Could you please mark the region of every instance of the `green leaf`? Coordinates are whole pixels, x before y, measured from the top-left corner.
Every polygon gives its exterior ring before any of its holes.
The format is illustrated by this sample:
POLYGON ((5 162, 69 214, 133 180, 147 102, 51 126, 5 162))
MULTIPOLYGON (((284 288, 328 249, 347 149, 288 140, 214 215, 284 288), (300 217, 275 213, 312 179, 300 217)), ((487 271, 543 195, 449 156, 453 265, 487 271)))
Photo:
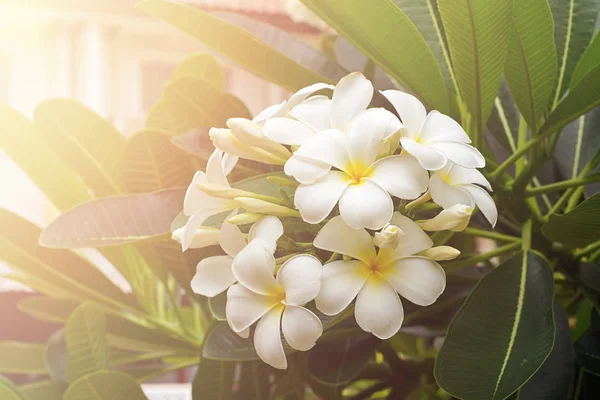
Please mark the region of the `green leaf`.
POLYGON ((583 247, 599 239, 600 239, 600 192, 584 201, 567 214, 559 215, 554 214, 550 216, 549 221, 542 228, 543 234, 552 241, 558 241, 571 248, 576 248, 583 247))
POLYGON ((408 15, 390 0, 380 0, 375 8, 372 3, 359 0, 301 0, 307 6, 352 43, 357 48, 371 59, 406 89, 414 93, 431 108, 437 109, 444 113, 448 113, 449 103, 447 92, 440 89, 445 87, 444 78, 434 55, 408 15))
POLYGON ((369 80, 371 80, 375 88, 379 90, 396 89, 397 87, 383 70, 355 47, 343 36, 338 36, 330 40, 332 40, 330 57, 336 60, 337 63, 348 71, 362 71, 369 80))
POLYGON ((584 77, 600 66, 600 34, 597 34, 592 41, 587 47, 579 60, 571 77, 571 80, 569 84, 569 88, 574 88, 581 82, 584 77))
POLYGON ((472 116, 477 135, 483 134, 483 128, 490 114, 500 83, 508 44, 509 20, 512 2, 508 1, 478 0, 438 0, 439 8, 448 42, 453 65, 461 96, 465 102, 472 116))
POLYGON ((63 390, 62 386, 58 383, 54 381, 50 380, 46 380, 27 384, 19 387, 20 392, 21 392, 26 400, 63 400, 63 390))
POLYGON ((303 400, 305 391, 304 372, 300 365, 295 365, 291 359, 290 361, 291 365, 279 379, 275 383, 271 394, 270 399, 276 400, 299 393, 302 395, 297 397, 303 400))
POLYGON ((292 59, 276 50, 266 43, 243 29, 214 16, 197 8, 161 0, 142 0, 135 6, 148 14, 161 19, 227 57, 259 76, 287 89, 293 91, 317 82, 334 83, 325 77, 298 63, 292 59))
POLYGON ((212 315, 216 320, 221 321, 226 321, 226 310, 227 294, 228 293, 224 292, 212 298, 208 298, 208 304, 212 315))
POLYGON ((91 195, 87 186, 77 174, 62 161, 60 157, 46 145, 35 125, 16 111, 0 103, 0 120, 2 124, 0 135, 0 147, 33 181, 59 210, 64 210, 90 199, 91 195))
POLYGON ((436 361, 435 376, 438 383, 445 391, 456 397, 467 399, 504 399, 519 388, 538 370, 553 348, 555 328, 553 313, 553 277, 550 269, 542 257, 533 252, 524 252, 507 261, 487 274, 476 286, 449 326, 445 340, 436 361))
POLYGON ((308 370, 311 378, 323 384, 338 387, 348 383, 359 375, 365 368, 369 360, 373 359, 375 355, 375 348, 381 341, 371 335, 360 335, 329 343, 325 343, 317 344, 314 349, 310 352, 308 360, 308 370))
POLYGON ((71 383, 88 374, 98 371, 107 370, 109 367, 109 358, 110 354, 106 337, 106 319, 104 313, 97 305, 87 302, 78 307, 71 315, 67 323, 66 338, 66 342, 69 362, 67 371, 69 380, 71 383))
POLYGON ((85 259, 70 251, 44 248, 39 245, 38 241, 41 231, 38 227, 8 211, 0 209, 0 259, 8 264, 16 271, 48 283, 67 292, 71 296, 80 300, 93 300, 114 308, 120 309, 124 307, 137 308, 137 304, 111 281, 91 263, 85 259))
POLYGON ((556 48, 553 36, 553 19, 547 0, 516 0, 513 4, 509 42, 505 68, 505 76, 514 98, 522 114, 532 131, 537 132, 538 124, 547 108, 552 95, 557 71, 557 61, 556 48))
POLYGON ((216 361, 208 359, 202 359, 192 383, 192 397, 195 399, 203 399, 228 400, 233 399, 234 375, 236 364, 232 362, 216 361))
POLYGON ((199 53, 188 57, 178 65, 172 75, 171 80, 175 81, 183 77, 193 77, 200 78, 212 84, 219 90, 223 90, 224 86, 224 78, 222 69, 215 57, 208 53, 199 53))
POLYGON ((253 361, 259 359, 253 344, 252 338, 242 338, 229 328, 228 323, 217 323, 212 330, 208 332, 204 344, 202 351, 202 358, 207 359, 230 362, 233 361, 253 361))
POLYGON ((61 215, 46 227, 40 237, 40 242, 43 246, 55 248, 76 248, 104 246, 132 242, 165 234, 171 232, 171 223, 182 207, 185 192, 185 188, 174 188, 148 193, 131 195, 107 197, 82 204, 61 215))
POLYGON ((57 323, 63 323, 67 321, 72 312, 79 304, 78 302, 67 298, 51 298, 44 296, 31 296, 22 300, 17 304, 17 308, 22 312, 32 317, 41 321, 57 323))
POLYGON ((555 105, 562 95, 567 89, 574 69, 577 62, 592 38, 595 28, 600 0, 549 0, 548 2, 551 8, 554 20, 555 29, 554 34, 558 57, 558 79, 554 102, 555 105))
POLYGON ((3 400, 30 400, 25 398, 15 385, 9 380, 0 375, 0 398, 3 400))
POLYGON ((21 374, 46 374, 48 370, 45 359, 45 354, 46 346, 43 344, 16 342, 17 341, 0 341, 0 369, 0 373, 21 374))
POLYGON ((125 147, 125 138, 107 121, 94 112, 74 100, 61 99, 56 99, 43 102, 35 110, 35 122, 39 130, 52 150, 58 154, 61 158, 67 164, 85 180, 96 196, 104 196, 118 193, 120 189, 119 183, 116 179, 119 162, 125 147))
POLYGON ((64 400, 148 400, 139 385, 133 378, 126 374, 118 372, 101 371, 91 374, 82 377, 69 386, 64 395, 64 400))
POLYGON ((154 131, 141 131, 128 140, 120 166, 122 185, 128 193, 145 193, 173 187, 184 187, 190 183, 195 172, 191 159, 187 153, 172 144, 169 136, 154 131))
POLYGON ((262 360, 260 361, 240 363, 240 374, 239 387, 236 392, 239 398, 243 398, 243 400, 265 400, 269 398, 270 389, 269 378, 269 367, 262 360))

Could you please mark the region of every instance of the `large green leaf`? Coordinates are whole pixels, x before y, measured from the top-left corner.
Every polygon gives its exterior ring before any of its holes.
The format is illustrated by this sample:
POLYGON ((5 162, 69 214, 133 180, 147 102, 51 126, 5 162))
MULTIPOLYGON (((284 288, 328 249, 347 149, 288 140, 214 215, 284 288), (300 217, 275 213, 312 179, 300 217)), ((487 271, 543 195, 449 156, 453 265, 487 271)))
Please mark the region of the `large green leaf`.
POLYGON ((118 193, 120 189, 118 182, 115 178, 119 163, 125 147, 125 138, 107 121, 92 111, 76 101, 64 99, 47 100, 39 105, 35 112, 35 122, 51 149, 55 151, 62 159, 66 163, 84 179, 97 196, 102 196, 118 193))
POLYGON ((69 380, 71 383, 83 376, 98 371, 107 370, 109 367, 109 356, 110 356, 106 334, 106 318, 103 312, 97 305, 87 302, 78 307, 71 315, 67 323, 66 332, 66 342, 69 362, 67 371, 69 380))
POLYGON ((48 368, 45 359, 45 352, 46 346, 43 344, 18 342, 12 341, 0 341, 0 373, 23 374, 44 374, 48 372, 48 368))
POLYGON ((188 76, 200 78, 211 83, 213 85, 219 90, 223 90, 224 84, 224 78, 222 69, 215 57, 208 53, 199 53, 188 57, 178 65, 172 75, 171 80, 174 81, 180 78, 188 76))
POLYGON ((569 84, 569 88, 574 88, 581 82, 584 77, 600 66, 600 34, 596 34, 593 40, 585 50, 575 67, 569 84))
POLYGON ((233 400, 234 376, 236 366, 235 362, 216 361, 208 359, 202 359, 192 383, 192 397, 196 399, 233 400))
POLYGON ((375 8, 371 2, 359 0, 301 0, 305 4, 350 41, 353 45, 370 58, 388 74, 409 91, 413 92, 430 107, 447 113, 449 109, 449 102, 442 73, 434 55, 408 15, 404 12, 391 0, 379 0, 375 8))
POLYGON ((438 0, 439 8, 448 42, 453 65, 461 96, 465 102, 474 120, 474 126, 477 135, 483 135, 483 127, 489 116, 499 87, 507 49, 509 34, 509 20, 512 2, 508 1, 480 0, 438 0))
POLYGON ((549 103, 553 91, 557 68, 556 48, 553 36, 553 19, 547 0, 518 0, 513 3, 510 34, 505 70, 505 76, 514 98, 522 114, 532 131, 536 132, 541 118, 549 103))
POLYGON ((169 233, 172 221, 182 208, 185 188, 175 188, 149 193, 109 197, 91 201, 80 205, 63 214, 47 226, 40 237, 40 242, 43 246, 57 248, 74 248, 103 246, 131 242, 169 233))
POLYGON ((454 396, 465 399, 504 399, 519 388, 538 370, 550 353, 554 344, 555 328, 553 313, 553 281, 552 272, 542 257, 528 250, 512 258, 492 271, 480 281, 449 326, 445 340, 436 361, 435 376, 438 383, 443 389, 454 396))
POLYGON ((269 398, 270 389, 269 377, 270 367, 261 360, 260 361, 240 363, 240 374, 239 387, 236 394, 245 400, 265 400, 269 398))
POLYGON ((0 120, 2 124, 0 131, 0 148, 11 158, 16 162, 59 210, 64 210, 90 199, 91 193, 78 175, 73 172, 48 146, 42 139, 37 127, 26 118, 13 109, 0 104, 0 120))
POLYGON ((63 400, 63 390, 62 386, 58 383, 52 380, 46 380, 27 384, 19 387, 20 392, 21 392, 26 400, 63 400))
POLYGON ((568 88, 572 73, 577 62, 592 38, 595 28, 600 0, 548 0, 553 15, 555 28, 554 35, 558 56, 558 79, 554 102, 556 104, 562 95, 568 88))
POLYGON ((257 75, 293 91, 317 82, 333 82, 320 74, 302 65, 278 51, 255 36, 235 25, 199 9, 187 5, 161 0, 142 0, 136 5, 139 9, 153 16, 161 19, 231 59, 257 75))
POLYGON ((141 131, 128 140, 123 157, 120 163, 120 172, 123 186, 128 193, 145 193, 173 187, 182 187, 188 185, 191 181, 195 171, 192 161, 187 153, 171 144, 169 136, 153 131, 141 131))
POLYGON ((563 215, 551 215, 548 223, 542 227, 543 234, 551 240, 560 242, 571 248, 583 247, 599 239, 600 239, 600 193, 597 193, 580 204, 571 211, 563 215))
POLYGON ((39 245, 38 241, 41 231, 38 227, 10 212, 0 209, 0 259, 8 264, 16 271, 46 282, 65 291, 75 298, 82 300, 93 300, 114 308, 129 307, 138 307, 133 299, 129 297, 91 263, 85 259, 70 251, 44 248, 39 245))
POLYGON ((139 385, 133 378, 126 374, 118 372, 101 371, 84 376, 71 384, 64 394, 64 400, 148 400, 139 385))
POLYGON ((242 338, 231 330, 227 323, 217 323, 213 329, 208 333, 203 345, 202 355, 205 359, 209 359, 217 361, 224 361, 228 362, 235 361, 252 361, 260 359, 256 352, 251 338, 242 338))
POLYGON ((19 390, 12 382, 0 375, 0 398, 3 400, 30 400, 25 398, 19 390))

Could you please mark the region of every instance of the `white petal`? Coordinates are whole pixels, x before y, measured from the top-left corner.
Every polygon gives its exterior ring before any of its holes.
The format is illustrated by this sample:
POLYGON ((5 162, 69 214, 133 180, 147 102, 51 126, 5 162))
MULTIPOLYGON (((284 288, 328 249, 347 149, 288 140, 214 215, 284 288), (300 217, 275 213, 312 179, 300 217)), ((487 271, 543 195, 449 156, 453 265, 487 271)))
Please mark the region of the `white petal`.
POLYGON ((282 330, 287 343, 293 348, 300 351, 306 351, 310 349, 315 345, 317 340, 323 334, 323 328, 320 319, 312 312, 304 307, 292 306, 288 305, 283 313, 282 322, 282 330))
POLYGON ((384 138, 391 136, 402 128, 400 121, 390 112, 382 108, 373 108, 363 112, 353 119, 346 133, 348 140, 348 153, 353 164, 364 166, 371 165, 376 159, 384 138))
POLYGON ((363 179, 359 184, 355 184, 348 186, 342 195, 339 201, 339 205, 340 215, 346 224, 355 229, 364 228, 373 229, 377 230, 383 228, 391 219, 393 212, 393 203, 391 198, 387 192, 375 183, 367 179, 363 179))
POLYGON ((455 164, 451 164, 446 175, 446 178, 449 184, 453 185, 472 184, 477 184, 485 187, 488 191, 492 191, 492 188, 489 182, 483 175, 479 170, 472 168, 466 168, 455 164))
POLYGON ((330 171, 331 167, 330 165, 319 161, 315 161, 294 155, 288 159, 284 167, 284 171, 286 175, 294 177, 298 182, 306 184, 312 183, 326 175, 330 171))
POLYGON ((315 132, 326 130, 331 128, 330 121, 330 115, 331 99, 325 96, 314 96, 310 98, 294 107, 289 113, 293 117, 310 127, 315 132))
POLYGON ((270 118, 279 117, 285 116, 285 109, 286 101, 283 101, 282 103, 270 106, 263 110, 251 120, 254 122, 260 124, 266 120, 270 118))
POLYGON ((196 239, 198 231, 206 220, 210 216, 218 214, 224 211, 229 211, 226 207, 225 209, 210 209, 202 210, 198 211, 191 216, 186 224, 183 228, 182 243, 182 247, 183 251, 184 251, 191 247, 192 243, 196 239))
POLYGON ((347 151, 347 139, 343 133, 333 129, 320 132, 307 140, 294 154, 301 157, 326 163, 339 169, 344 170, 351 163, 347 151))
POLYGON ((380 339, 388 339, 399 331, 403 321, 404 313, 400 299, 398 295, 388 282, 377 274, 372 274, 362 288, 358 294, 355 306, 355 316, 357 324, 365 331, 373 334, 380 339))
POLYGON ((255 239, 248 244, 243 250, 238 253, 233 262, 233 273, 237 280, 252 291, 265 295, 275 295, 277 286, 273 272, 275 268, 275 260, 272 253, 267 249, 262 241, 255 239))
POLYGON ((258 322, 254 335, 254 343, 257 353, 262 360, 273 367, 279 369, 287 369, 287 362, 282 343, 280 326, 282 313, 285 306, 277 306, 270 311, 258 322))
POLYGON ((494 227, 497 221, 498 215, 497 209, 494 201, 492 197, 483 189, 475 185, 461 185, 460 188, 465 190, 471 195, 479 209, 480 209, 490 224, 494 227))
POLYGON ((456 204, 462 204, 473 208, 475 205, 472 197, 462 186, 452 186, 445 182, 441 177, 436 174, 432 174, 430 178, 429 189, 431 195, 434 202, 444 208, 449 208, 456 204))
POLYGON ((336 216, 324 225, 319 232, 313 242, 314 246, 321 249, 349 256, 362 261, 369 264, 376 256, 376 252, 370 235, 363 229, 352 229, 345 223, 340 216, 336 216))
POLYGON ((225 176, 229 175, 237 163, 240 157, 225 153, 222 159, 222 166, 225 176))
POLYGON ((396 257, 403 257, 415 254, 433 246, 433 242, 429 236, 412 220, 398 213, 395 212, 390 223, 396 226, 404 232, 404 235, 400 238, 399 243, 395 250, 396 257))
POLYGON ((278 143, 289 145, 301 145, 309 138, 315 135, 315 132, 308 126, 302 122, 287 118, 273 118, 268 120, 264 123, 263 132, 266 137, 278 143))
POLYGON ((359 72, 355 72, 347 75, 339 81, 334 90, 332 99, 331 110, 331 127, 344 131, 351 120, 356 116, 367 108, 373 96, 373 87, 371 82, 365 78, 363 74, 359 72))
POLYGON ((407 131, 405 136, 415 138, 417 135, 426 117, 426 110, 422 103, 415 97, 407 93, 396 90, 386 90, 381 93, 387 98, 397 111, 399 116, 407 131))
POLYGON ((224 221, 221 227, 219 239, 219 243, 221 247, 229 256, 234 257, 248 244, 238 226, 227 222, 227 220, 237 214, 237 210, 236 210, 227 216, 224 221))
POLYGON ((259 295, 240 284, 235 284, 230 286, 227 292, 226 313, 227 321, 234 332, 242 332, 253 324, 271 309, 279 304, 274 297, 259 295))
POLYGON ((374 163, 371 167, 372 171, 369 178, 382 188, 392 195, 402 199, 412 200, 418 197, 427 190, 429 179, 429 175, 426 170, 422 168, 418 161, 414 157, 407 155, 397 155, 383 158, 374 163))
POLYGON ((317 308, 323 313, 327 315, 335 315, 340 313, 351 303, 363 286, 369 275, 370 271, 362 261, 352 260, 347 261, 341 260, 324 265, 320 292, 315 300, 317 308))
POLYGON ((268 250, 274 253, 276 249, 276 244, 279 238, 283 235, 284 231, 281 221, 276 216, 267 216, 262 218, 251 226, 248 236, 248 242, 250 242, 256 238, 262 240, 268 250))
POLYGON ((196 273, 191 282, 191 287, 194 293, 209 297, 213 297, 224 291, 236 282, 231 269, 233 258, 229 256, 215 256, 205 258, 198 263, 196 273))
POLYGON ((338 171, 330 171, 327 175, 314 183, 306 185, 300 185, 295 192, 294 202, 297 209, 299 210, 304 221, 313 224, 323 221, 330 213, 337 203, 349 183, 346 173, 338 171))
POLYGON ((417 142, 410 138, 402 137, 400 140, 403 150, 404 150, 415 157, 423 168, 432 171, 442 168, 447 162, 447 157, 440 151, 429 146, 426 146, 417 142))
MULTIPOLYGON (((196 232, 194 233, 190 243, 189 242, 188 248, 197 249, 211 246, 219 244, 220 231, 214 228, 206 227, 201 226, 200 228, 196 229, 196 232)), ((175 230, 172 234, 172 238, 182 244, 185 231, 185 226, 175 230)))
POLYGON ((453 142, 440 142, 442 141, 429 144, 429 146, 443 152, 449 160, 456 164, 469 168, 481 168, 485 166, 485 159, 481 153, 474 147, 468 144, 453 142))
POLYGON ((293 108, 297 105, 301 103, 306 99, 312 94, 320 90, 327 89, 333 89, 335 88, 331 85, 323 83, 316 83, 306 87, 299 90, 290 97, 286 105, 287 109, 289 110, 293 108))
POLYGON ((206 178, 208 183, 221 185, 224 186, 229 186, 223 167, 222 159, 223 157, 223 153, 220 149, 215 149, 209 158, 207 162, 206 171, 206 178))
POLYGON ((400 259, 381 273, 385 278, 401 296, 418 305, 423 306, 428 306, 435 302, 444 290, 446 285, 446 280, 445 273, 441 266, 436 262, 428 258, 415 256, 400 259))
POLYGON ((277 274, 277 282, 283 287, 286 297, 286 304, 301 306, 313 300, 317 295, 320 289, 322 270, 322 264, 316 257, 309 255, 298 255, 286 261, 281 267, 277 274))
POLYGON ((211 201, 211 198, 203 192, 197 187, 197 184, 204 184, 208 183, 205 173, 201 171, 197 171, 194 175, 192 181, 188 187, 184 199, 183 210, 185 215, 190 216, 199 209, 205 204, 205 200, 211 201))
POLYGON ((437 111, 432 111, 427 116, 420 131, 419 135, 423 142, 428 143, 434 141, 446 141, 466 143, 471 143, 470 139, 462 127, 454 120, 450 117, 440 113, 437 111))

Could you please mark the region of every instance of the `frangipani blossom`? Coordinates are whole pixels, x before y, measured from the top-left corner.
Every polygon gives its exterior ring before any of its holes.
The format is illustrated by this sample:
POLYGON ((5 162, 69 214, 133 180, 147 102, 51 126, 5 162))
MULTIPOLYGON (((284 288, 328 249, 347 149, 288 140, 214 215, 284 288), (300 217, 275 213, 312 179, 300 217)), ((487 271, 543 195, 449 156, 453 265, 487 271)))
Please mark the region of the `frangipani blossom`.
POLYGON ((287 362, 281 339, 281 330, 289 346, 300 351, 306 351, 313 347, 323 331, 321 320, 312 312, 303 306, 314 299, 319 292, 322 269, 319 259, 309 255, 300 255, 293 257, 285 262, 274 277, 276 262, 272 254, 260 240, 255 239, 239 253, 233 264, 233 273, 239 283, 231 286, 227 293, 226 317, 232 330, 238 333, 246 333, 250 326, 258 321, 254 336, 254 344, 259 357, 265 362, 278 369, 287 369, 287 362))
POLYGON ((473 209, 472 207, 461 204, 456 204, 448 208, 443 210, 431 219, 417 222, 418 224, 424 231, 437 231, 448 230, 456 232, 461 232, 468 226, 473 209))
POLYGON ((451 163, 442 169, 431 174, 429 186, 429 191, 434 202, 447 210, 457 204, 461 204, 474 208, 476 204, 493 228, 496 224, 498 213, 495 203, 491 196, 481 186, 492 192, 491 186, 482 173, 475 169, 466 168, 451 163))
POLYGON ((377 253, 371 237, 367 231, 362 229, 353 229, 347 226, 340 217, 334 217, 321 229, 314 241, 315 247, 352 257, 352 260, 341 260, 332 262, 323 266, 323 277, 319 294, 316 299, 317 308, 326 315, 334 315, 343 311, 356 298, 355 317, 358 324, 362 329, 382 339, 386 339, 397 333, 403 322, 404 312, 399 295, 418 305, 427 306, 433 303, 445 289, 446 279, 444 271, 439 264, 431 259, 414 255, 431 248, 434 242, 413 221, 402 215, 395 213, 390 223, 404 232, 396 248, 380 248, 377 253))
MULTIPOLYGON (((415 199, 427 189, 428 174, 419 164, 415 158, 409 155, 393 155, 376 160, 382 140, 398 131, 403 126, 393 114, 381 108, 365 110, 352 120, 345 135, 338 130, 333 129, 321 132, 308 140, 296 151, 295 155, 339 169, 330 171, 313 183, 299 185, 295 194, 295 205, 300 212, 304 221, 314 224, 323 221, 339 201, 340 214, 346 224, 355 229, 361 228, 380 229, 389 222, 393 212, 393 204, 390 195, 405 199, 415 199)), ((312 172, 299 165, 293 176, 308 175, 312 172)))
POLYGON ((194 175, 192 182, 187 189, 184 201, 183 213, 190 217, 184 227, 174 230, 172 237, 180 242, 184 251, 191 247, 196 248, 205 247, 214 243, 217 236, 214 229, 202 227, 202 223, 209 217, 219 213, 236 209, 239 205, 234 201, 210 196, 198 188, 197 184, 213 184, 230 187, 227 176, 237 163, 238 157, 225 154, 216 148, 207 161, 206 173, 199 171, 194 175))
MULTIPOLYGON (((198 263, 196 273, 191 282, 191 288, 195 293, 209 297, 213 297, 224 291, 237 281, 232 272, 232 266, 234 259, 247 244, 246 239, 238 227, 225 221, 222 225, 219 237, 219 243, 226 255, 209 257, 205 258, 198 263)), ((261 241, 266 248, 273 254, 276 249, 276 243, 283 233, 283 226, 281 222, 278 218, 271 216, 267 216, 252 225, 248 234, 248 243, 256 239, 261 241)))
POLYGON ((401 136, 400 142, 404 151, 416 157, 424 169, 434 171, 444 167, 449 160, 452 162, 468 168, 480 168, 485 166, 485 159, 477 149, 469 145, 471 141, 466 133, 460 125, 450 117, 433 110, 428 115, 422 103, 412 95, 396 90, 388 90, 381 93, 392 103, 405 126, 401 136))

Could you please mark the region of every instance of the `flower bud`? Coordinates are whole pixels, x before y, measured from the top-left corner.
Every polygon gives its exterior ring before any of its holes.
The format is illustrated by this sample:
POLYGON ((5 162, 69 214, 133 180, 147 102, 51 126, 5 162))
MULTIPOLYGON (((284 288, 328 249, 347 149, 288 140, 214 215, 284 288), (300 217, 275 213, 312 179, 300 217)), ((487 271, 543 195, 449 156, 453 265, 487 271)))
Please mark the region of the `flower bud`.
POLYGON ((389 224, 380 231, 381 232, 376 232, 373 239, 373 243, 377 246, 381 248, 396 248, 398 244, 400 237, 404 235, 404 233, 401 229, 394 225, 389 224))
POLYGON ((240 205, 242 207, 251 212, 284 217, 299 217, 300 213, 297 211, 284 206, 279 205, 263 200, 252 198, 243 197, 235 198, 235 199, 240 205))
POLYGON ((228 222, 235 225, 244 225, 256 222, 264 217, 264 214, 251 212, 245 212, 247 213, 242 213, 229 218, 227 221, 228 222))
POLYGON ((466 228, 470 220, 473 209, 469 206, 457 204, 447 209, 443 210, 436 216, 432 219, 418 222, 419 226, 424 230, 429 231, 435 231, 450 230, 456 232, 460 232, 466 228))
POLYGON ((292 156, 289 150, 282 145, 271 140, 263 134, 261 126, 256 123, 244 118, 228 118, 226 125, 230 128, 233 135, 242 142, 251 146, 257 147, 277 156, 286 159, 292 156))
POLYGON ((226 186, 213 184, 197 184, 196 186, 202 191, 210 196, 219 198, 228 199, 234 199, 237 197, 244 197, 260 199, 273 203, 278 204, 282 204, 281 200, 271 196, 262 195, 257 193, 247 191, 226 186))
POLYGON ((422 204, 430 200, 431 200, 431 195, 429 191, 428 191, 423 194, 423 195, 409 203, 405 206, 405 210, 409 210, 413 208, 418 205, 422 204))
POLYGON ((212 128, 209 131, 209 136, 213 142, 214 146, 226 153, 247 159, 271 165, 284 165, 287 159, 277 156, 262 149, 245 144, 233 135, 230 129, 212 128))
POLYGON ((450 246, 436 246, 423 251, 418 254, 436 261, 440 261, 453 260, 461 254, 459 250, 454 248, 450 246))
MULTIPOLYGON (((219 244, 219 236, 220 232, 219 230, 207 227, 199 227, 194 234, 193 238, 188 248, 192 248, 197 249, 219 244)), ((184 235, 185 226, 172 231, 172 238, 181 244, 182 244, 184 235)))

